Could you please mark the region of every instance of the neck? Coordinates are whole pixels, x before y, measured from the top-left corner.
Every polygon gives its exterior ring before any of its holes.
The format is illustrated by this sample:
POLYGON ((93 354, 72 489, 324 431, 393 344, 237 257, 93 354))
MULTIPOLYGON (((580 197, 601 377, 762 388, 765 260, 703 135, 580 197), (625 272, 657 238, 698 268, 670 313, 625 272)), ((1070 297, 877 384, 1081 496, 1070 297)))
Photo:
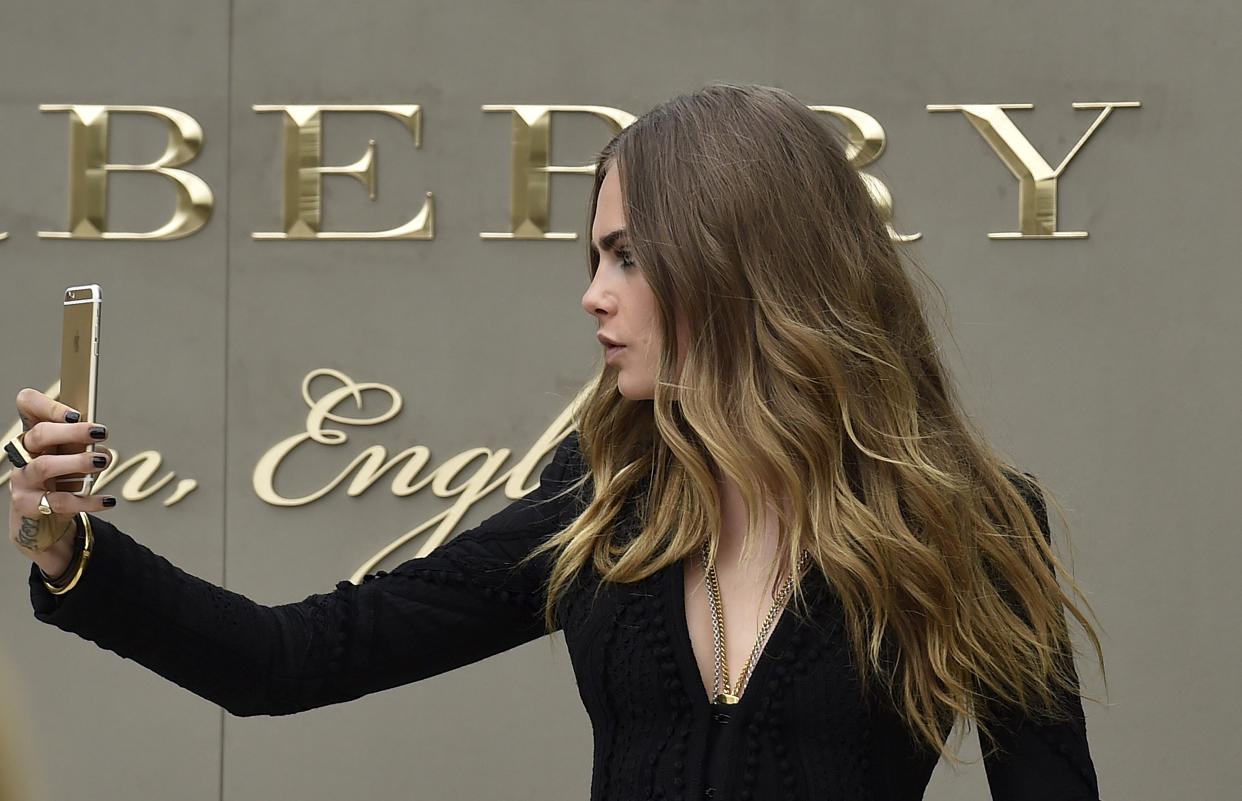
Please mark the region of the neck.
POLYGON ((769 503, 765 503, 760 509, 750 551, 745 547, 748 533, 752 532, 749 510, 744 496, 738 484, 725 476, 718 480, 721 508, 721 529, 718 542, 716 562, 719 567, 742 567, 749 564, 773 568, 779 560, 778 552, 779 538, 779 520, 777 510, 769 503))

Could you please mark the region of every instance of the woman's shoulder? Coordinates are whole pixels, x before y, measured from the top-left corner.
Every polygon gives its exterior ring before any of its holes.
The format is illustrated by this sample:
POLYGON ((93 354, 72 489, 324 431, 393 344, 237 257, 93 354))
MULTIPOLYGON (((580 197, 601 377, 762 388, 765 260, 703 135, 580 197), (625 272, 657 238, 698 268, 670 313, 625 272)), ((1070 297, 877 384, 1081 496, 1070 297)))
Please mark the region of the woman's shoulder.
POLYGON ((563 479, 570 479, 577 481, 586 477, 589 473, 589 466, 582 448, 579 432, 573 428, 565 437, 556 448, 550 466, 557 467, 563 479))

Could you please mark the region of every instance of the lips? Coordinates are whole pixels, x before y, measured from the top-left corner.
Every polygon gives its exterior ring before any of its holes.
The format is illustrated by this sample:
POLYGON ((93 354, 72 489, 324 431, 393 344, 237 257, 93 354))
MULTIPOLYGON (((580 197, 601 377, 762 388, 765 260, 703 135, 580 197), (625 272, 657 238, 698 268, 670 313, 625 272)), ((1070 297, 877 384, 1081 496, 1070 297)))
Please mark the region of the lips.
POLYGON ((605 361, 610 364, 625 348, 625 346, 600 333, 596 337, 605 350, 605 361))

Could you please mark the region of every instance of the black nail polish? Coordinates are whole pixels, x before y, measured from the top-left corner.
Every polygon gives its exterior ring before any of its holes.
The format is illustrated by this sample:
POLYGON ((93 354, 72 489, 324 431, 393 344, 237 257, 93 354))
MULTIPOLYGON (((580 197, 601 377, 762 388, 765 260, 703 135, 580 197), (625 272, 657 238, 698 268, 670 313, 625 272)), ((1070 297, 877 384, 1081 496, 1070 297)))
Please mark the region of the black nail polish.
POLYGON ((113 496, 104 496, 102 499, 102 505, 105 507, 113 507, 117 504, 117 499, 113 496))
POLYGON ((95 455, 92 460, 94 467, 104 467, 107 463, 107 457, 100 455, 95 455))
POLYGON ((81 419, 81 415, 76 411, 70 411, 65 414, 65 421, 69 423, 78 423, 81 419))
POLYGON ((94 439, 103 439, 107 436, 106 428, 102 426, 92 426, 89 431, 90 436, 94 439))

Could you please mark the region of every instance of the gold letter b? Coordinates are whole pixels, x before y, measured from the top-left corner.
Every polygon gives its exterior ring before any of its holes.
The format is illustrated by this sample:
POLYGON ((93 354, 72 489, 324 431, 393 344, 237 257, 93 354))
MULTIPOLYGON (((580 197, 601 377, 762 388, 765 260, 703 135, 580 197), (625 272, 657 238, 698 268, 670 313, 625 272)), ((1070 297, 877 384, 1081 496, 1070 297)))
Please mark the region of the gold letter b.
POLYGON ((189 236, 203 227, 211 216, 214 200, 209 186, 195 174, 176 168, 189 162, 197 156, 202 144, 202 129, 194 118, 176 109, 157 106, 120 105, 61 105, 51 104, 38 107, 45 112, 69 112, 71 125, 70 142, 69 218, 67 231, 42 231, 37 235, 42 238, 136 240, 169 240, 189 236), (142 232, 113 232, 107 230, 108 173, 119 171, 156 173, 170 179, 176 190, 176 208, 170 220, 158 229, 142 232), (157 117, 167 125, 169 139, 168 146, 160 158, 148 164, 111 164, 108 160, 109 113, 139 113, 157 117))

